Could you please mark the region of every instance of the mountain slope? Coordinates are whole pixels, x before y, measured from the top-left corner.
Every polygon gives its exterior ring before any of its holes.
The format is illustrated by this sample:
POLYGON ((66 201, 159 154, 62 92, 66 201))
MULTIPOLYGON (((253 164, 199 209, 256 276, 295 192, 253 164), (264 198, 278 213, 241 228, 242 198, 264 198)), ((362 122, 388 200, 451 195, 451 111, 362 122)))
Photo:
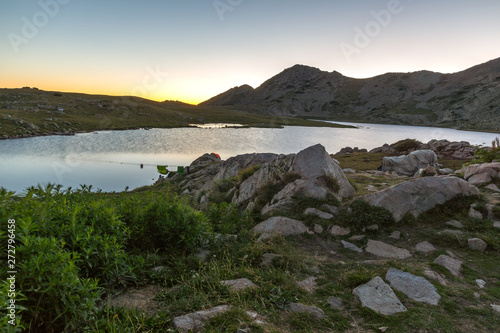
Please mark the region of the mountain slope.
POLYGON ((231 89, 202 103, 207 106, 237 106, 254 112, 276 115, 318 117, 341 121, 362 121, 380 123, 437 126, 482 130, 500 130, 500 58, 488 62, 454 74, 444 74, 427 71, 408 73, 389 73, 371 78, 363 79, 349 78, 337 72, 327 72, 307 66, 297 65, 287 69, 263 83, 260 87, 254 89, 247 85, 231 89))

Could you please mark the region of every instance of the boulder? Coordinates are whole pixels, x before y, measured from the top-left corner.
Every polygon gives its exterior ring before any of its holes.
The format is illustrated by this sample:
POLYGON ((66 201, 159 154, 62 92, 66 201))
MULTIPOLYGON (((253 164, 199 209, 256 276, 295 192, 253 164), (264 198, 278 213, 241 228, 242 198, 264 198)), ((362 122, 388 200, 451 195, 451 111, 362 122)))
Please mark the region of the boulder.
POLYGON ((458 196, 474 196, 479 195, 479 190, 474 186, 461 179, 450 176, 440 176, 438 177, 432 177, 420 178, 396 185, 376 193, 366 195, 358 198, 374 206, 385 208, 391 212, 395 220, 399 221, 408 213, 412 214, 414 217, 418 217, 421 213, 425 212, 458 196))
POLYGON ((222 163, 221 162, 214 154, 205 153, 205 154, 196 159, 190 164, 189 168, 189 172, 192 173, 197 172, 206 167, 210 165, 222 163))
POLYGON ((333 225, 330 230, 330 234, 334 236, 344 236, 349 234, 350 233, 350 229, 341 227, 342 226, 333 225))
POLYGON ((269 238, 270 236, 277 235, 285 236, 292 235, 298 235, 303 234, 307 232, 307 228, 303 222, 296 220, 290 218, 277 216, 278 217, 272 217, 267 220, 260 223, 251 230, 252 233, 257 234, 262 234, 261 239, 269 238))
POLYGON ((201 330, 206 322, 218 315, 222 313, 230 311, 230 306, 226 305, 222 305, 210 309, 196 312, 173 318, 173 327, 181 333, 186 332, 196 332, 201 330))
POLYGON ((500 188, 495 184, 490 184, 486 186, 485 187, 485 188, 493 192, 498 192, 496 193, 500 192, 500 188))
POLYGON ((329 298, 328 296, 327 302, 331 307, 333 309, 341 309, 343 305, 342 301, 340 298, 332 296, 330 296, 329 298))
POLYGON ((455 220, 451 220, 444 223, 446 224, 446 225, 454 227, 460 229, 464 227, 462 223, 462 222, 455 220))
POLYGON ((378 276, 367 283, 363 285, 361 285, 354 289, 353 293, 359 298, 363 306, 368 308, 380 314, 387 315, 392 315, 398 313, 408 311, 394 293, 392 289, 378 276))
POLYGON ((417 171, 421 169, 425 169, 428 167, 432 167, 437 170, 439 167, 437 163, 437 157, 435 153, 431 150, 419 150, 411 152, 409 155, 404 155, 393 157, 384 157, 382 163, 382 171, 395 171, 400 175, 411 176, 415 175, 417 171))
POLYGON ((385 277, 387 281, 389 281, 391 287, 398 290, 406 295, 411 299, 420 302, 427 303, 433 305, 437 305, 441 297, 437 292, 437 288, 424 278, 394 268, 390 268, 385 277))
POLYGON ((309 306, 299 303, 290 303, 289 308, 290 312, 301 313, 307 313, 313 315, 317 320, 323 319, 325 314, 323 310, 317 307, 313 306, 309 306))
POLYGON ((477 164, 469 165, 465 170, 464 179, 469 180, 473 175, 484 174, 488 174, 492 179, 496 179, 500 177, 500 162, 493 162, 491 163, 477 164))
POLYGON ((412 256, 409 251, 405 249, 395 247, 391 245, 378 241, 373 240, 369 240, 366 249, 365 247, 366 252, 367 252, 380 257, 395 259, 406 259, 412 256))
POLYGON ((487 243, 481 239, 479 238, 471 238, 473 239, 468 239, 468 246, 473 250, 479 251, 481 252, 485 251, 487 247, 487 243))
POLYGON ((326 220, 333 219, 334 216, 331 214, 320 210, 316 208, 307 208, 304 213, 304 215, 314 215, 322 219, 328 219, 326 220))
POLYGON ((471 176, 468 180, 469 183, 475 186, 480 186, 488 184, 492 182, 492 180, 491 176, 487 173, 482 173, 478 174, 475 174, 471 176))
POLYGON ((342 240, 341 242, 344 247, 345 248, 362 254, 363 250, 355 245, 349 242, 344 241, 342 240))
POLYGON ((418 252, 427 253, 425 254, 430 253, 436 250, 436 249, 432 244, 427 241, 424 241, 417 244, 416 244, 415 248, 418 252))

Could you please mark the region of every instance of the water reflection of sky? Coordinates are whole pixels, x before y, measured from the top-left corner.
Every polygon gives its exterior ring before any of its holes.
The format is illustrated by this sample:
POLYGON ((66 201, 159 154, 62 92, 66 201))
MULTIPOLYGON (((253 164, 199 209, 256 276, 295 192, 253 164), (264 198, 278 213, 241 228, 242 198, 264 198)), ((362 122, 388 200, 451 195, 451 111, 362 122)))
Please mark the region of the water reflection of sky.
POLYGON ((72 136, 54 136, 0 141, 0 186, 20 192, 29 186, 51 182, 77 188, 81 184, 92 185, 105 191, 121 191, 127 186, 134 188, 151 184, 158 176, 155 165, 171 165, 173 171, 177 165, 188 165, 195 159, 205 153, 217 152, 224 159, 240 154, 257 152, 294 153, 317 143, 322 143, 331 154, 347 146, 371 149, 386 143, 392 143, 405 138, 413 138, 425 142, 434 139, 447 139, 451 141, 468 141, 472 144, 489 144, 499 134, 461 131, 449 129, 422 127, 364 124, 359 124, 359 129, 288 127, 281 129, 243 128, 191 128, 120 131, 104 131, 97 134, 89 133, 72 136))

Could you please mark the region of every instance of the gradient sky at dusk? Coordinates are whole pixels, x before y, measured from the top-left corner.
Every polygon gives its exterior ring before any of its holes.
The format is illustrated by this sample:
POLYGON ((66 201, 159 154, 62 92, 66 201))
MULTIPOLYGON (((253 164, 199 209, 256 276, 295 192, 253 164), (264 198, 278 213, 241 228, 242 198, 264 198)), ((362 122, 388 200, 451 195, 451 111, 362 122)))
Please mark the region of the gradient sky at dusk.
POLYGON ((500 0, 360 0, 356 1, 306 0, 130 0, 1 0, 0 5, 0 87, 36 86, 40 89, 116 95, 135 95, 157 100, 170 99, 198 103, 235 86, 249 84, 256 87, 272 76, 295 64, 309 65, 328 71, 335 70, 347 76, 362 78, 390 72, 406 72, 424 69, 448 73, 457 71, 500 57, 500 0), (381 17, 378 24, 372 12, 389 14, 388 8, 395 12, 381 17), (358 30, 369 31, 368 41, 356 35, 358 30), (346 45, 357 50, 346 57, 346 45))

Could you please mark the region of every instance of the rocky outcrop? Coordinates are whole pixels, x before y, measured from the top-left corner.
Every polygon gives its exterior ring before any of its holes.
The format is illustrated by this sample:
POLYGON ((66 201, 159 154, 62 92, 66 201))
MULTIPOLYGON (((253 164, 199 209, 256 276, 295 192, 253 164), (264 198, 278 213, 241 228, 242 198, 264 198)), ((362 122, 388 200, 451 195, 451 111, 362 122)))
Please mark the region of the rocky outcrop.
POLYGON ((396 221, 399 221, 408 213, 416 217, 425 212, 456 197, 463 196, 475 196, 479 195, 479 190, 474 186, 459 178, 447 176, 420 178, 403 183, 394 186, 378 192, 360 197, 359 200, 362 200, 374 206, 382 207, 390 211, 396 221))
POLYGON ((408 176, 412 176, 421 169, 425 169, 429 167, 433 167, 434 169, 438 169, 437 158, 436 154, 431 150, 419 150, 412 152, 408 155, 403 155, 395 157, 384 157, 382 161, 382 171, 386 172, 390 171, 394 171, 401 175, 408 176))
POLYGON ((439 140, 433 139, 426 143, 421 143, 414 140, 410 146, 402 148, 400 144, 403 141, 407 141, 408 139, 391 144, 387 144, 370 150, 370 153, 383 153, 396 155, 407 154, 417 150, 432 150, 439 159, 454 160, 471 160, 474 156, 476 148, 472 146, 466 141, 455 142, 457 141, 439 140))

